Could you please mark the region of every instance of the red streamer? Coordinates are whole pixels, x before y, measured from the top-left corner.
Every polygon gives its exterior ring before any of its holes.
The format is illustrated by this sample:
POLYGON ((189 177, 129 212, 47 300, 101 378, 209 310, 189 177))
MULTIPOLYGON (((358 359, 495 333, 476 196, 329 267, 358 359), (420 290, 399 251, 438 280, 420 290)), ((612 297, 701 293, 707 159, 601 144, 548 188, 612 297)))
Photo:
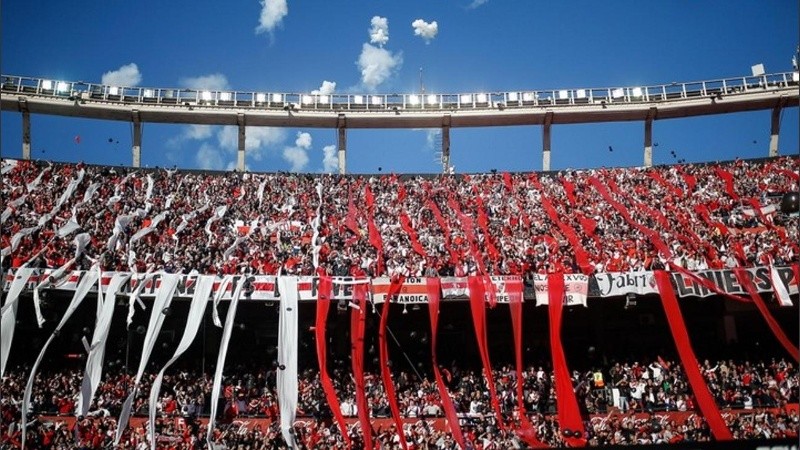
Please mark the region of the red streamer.
POLYGON ((700 371, 698 363, 690 342, 688 333, 671 282, 669 273, 659 270, 654 273, 662 302, 675 343, 688 380, 700 409, 708 424, 716 440, 732 440, 733 436, 727 427, 700 371))
POLYGON ((386 330, 389 314, 391 301, 400 291, 404 281, 403 276, 396 279, 392 279, 388 294, 382 308, 379 331, 379 347, 381 375, 384 387, 389 403, 392 416, 401 445, 404 450, 408 449, 403 430, 403 424, 396 398, 396 393, 388 365, 389 357, 386 336, 386 330))
POLYGON ((353 289, 354 301, 359 308, 351 308, 351 361, 355 382, 356 392, 357 412, 364 440, 364 449, 373 449, 372 433, 372 429, 369 417, 370 412, 367 404, 365 380, 363 362, 364 364, 364 340, 366 305, 366 294, 367 284, 354 284, 353 289))
POLYGON ((505 429, 503 417, 498 398, 492 372, 488 349, 488 345, 486 329, 485 304, 486 292, 486 288, 493 289, 490 279, 488 285, 484 284, 486 280, 483 277, 471 276, 468 279, 470 304, 476 337, 479 349, 479 353, 483 364, 484 374, 489 391, 491 402, 499 429, 505 429))
POLYGON ((739 196, 735 193, 733 175, 729 172, 719 167, 714 168, 716 174, 725 182, 726 187, 726 191, 730 197, 734 200, 738 200, 739 196))
POLYGON ((316 348, 318 361, 320 372, 320 379, 326 399, 335 419, 340 432, 348 448, 351 446, 350 439, 347 430, 347 426, 331 379, 328 372, 326 358, 327 354, 326 343, 326 324, 329 308, 329 303, 332 298, 332 281, 330 276, 322 276, 319 278, 318 291, 318 295, 316 307, 316 321, 315 328, 316 348))
POLYGON ((439 306, 441 291, 440 279, 435 277, 428 277, 426 286, 428 297, 429 315, 430 313, 432 360, 433 370, 446 419, 454 439, 459 446, 463 449, 467 448, 465 440, 461 430, 458 417, 452 401, 439 369, 436 349, 438 324, 439 306))
POLYGON ((752 276, 749 272, 742 268, 735 268, 734 272, 740 285, 746 290, 764 319, 776 338, 786 350, 796 361, 800 361, 800 352, 797 346, 795 346, 785 334, 770 312, 767 306, 759 294, 754 285, 752 280, 752 276))
POLYGON ((558 419, 564 441, 571 447, 584 447, 587 442, 584 428, 561 341, 561 330, 563 306, 565 291, 564 277, 562 273, 548 275, 548 294, 550 329, 550 343, 554 374, 557 399, 558 419))

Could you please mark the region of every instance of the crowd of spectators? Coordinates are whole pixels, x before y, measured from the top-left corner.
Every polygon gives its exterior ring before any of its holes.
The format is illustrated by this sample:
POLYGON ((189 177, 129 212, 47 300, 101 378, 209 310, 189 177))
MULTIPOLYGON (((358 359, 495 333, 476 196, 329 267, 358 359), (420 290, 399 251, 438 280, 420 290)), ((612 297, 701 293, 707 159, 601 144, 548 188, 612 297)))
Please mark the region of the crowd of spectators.
MULTIPOLYGON (((680 364, 660 359, 648 362, 619 362, 583 373, 573 372, 572 382, 584 416, 590 445, 672 442, 678 440, 701 441, 709 438, 708 429, 698 414, 680 423, 657 416, 664 411, 696 411, 693 397, 680 364)), ((785 408, 787 404, 797 404, 800 376, 793 364, 782 359, 765 362, 723 360, 712 363, 707 360, 699 365, 720 410, 743 410, 747 413, 724 416, 738 438, 796 437, 799 425, 797 412, 785 408)), ((276 423, 279 411, 275 389, 275 370, 251 371, 239 366, 228 371, 219 402, 222 416, 214 440, 227 445, 245 443, 251 448, 271 448, 281 441, 279 429, 269 425, 268 429, 242 427, 237 420, 267 418, 276 423)), ((118 365, 111 364, 102 382, 88 417, 80 417, 73 428, 53 421, 33 422, 31 440, 47 448, 60 448, 55 443, 66 441, 68 446, 87 441, 88 448, 101 448, 113 439, 118 415, 133 381, 118 365)), ((166 375, 157 408, 159 434, 164 443, 174 442, 177 448, 199 448, 206 433, 195 418, 209 415, 212 383, 209 375, 179 371, 166 375), (183 418, 184 427, 176 428, 177 417, 183 418)), ((513 428, 495 423, 485 380, 480 371, 443 367, 447 385, 468 437, 485 449, 525 447, 513 428)), ((418 443, 417 448, 448 448, 453 437, 432 427, 430 421, 443 416, 439 395, 432 379, 400 371, 394 377, 402 417, 418 420, 405 431, 410 441, 418 443)), ((297 437, 310 448, 336 448, 343 443, 325 400, 317 370, 309 369, 300 372, 297 437)), ((524 407, 540 439, 551 445, 560 445, 553 374, 546 366, 531 365, 523 371, 524 407)), ((31 411, 34 416, 75 416, 76 397, 80 390, 82 371, 77 369, 36 374, 31 411)), ((10 372, 2 381, 2 449, 19 439, 20 402, 25 384, 24 369, 10 372)), ((517 422, 516 372, 508 366, 493 371, 503 416, 517 422)), ((366 387, 371 418, 390 417, 388 402, 378 375, 368 373, 366 387)), ((350 373, 338 368, 331 372, 344 416, 357 416, 350 373)), ((133 414, 146 417, 148 410, 147 395, 153 374, 144 377, 133 414)), ((131 449, 146 441, 146 429, 140 425, 127 432, 125 441, 131 449)), ((376 430, 377 439, 391 448, 397 431, 389 427, 376 430)), ((355 424, 350 431, 354 439, 360 439, 360 430, 355 424)))
POLYGON ((650 270, 677 264, 691 270, 798 262, 800 255, 797 215, 782 214, 778 205, 784 192, 798 191, 799 157, 782 157, 774 159, 708 164, 530 173, 429 176, 360 176, 190 172, 3 160, 2 254, 4 267, 62 267, 81 249, 75 268, 87 268, 96 261, 105 270, 183 273, 319 274, 379 276, 399 273, 416 276, 490 274, 577 273, 650 270))

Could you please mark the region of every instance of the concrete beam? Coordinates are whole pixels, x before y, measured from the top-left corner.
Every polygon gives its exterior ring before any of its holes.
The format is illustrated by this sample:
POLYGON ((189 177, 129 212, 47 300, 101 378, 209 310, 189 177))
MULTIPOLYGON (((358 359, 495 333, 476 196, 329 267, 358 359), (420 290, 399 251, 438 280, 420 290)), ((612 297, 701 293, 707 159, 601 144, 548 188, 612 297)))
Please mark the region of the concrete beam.
POLYGON ((338 173, 342 175, 346 174, 346 161, 347 135, 346 116, 340 113, 337 117, 337 122, 338 138, 337 143, 338 155, 338 173))
POLYGON ((141 163, 141 151, 142 129, 142 124, 140 115, 138 110, 132 110, 133 139, 132 148, 132 167, 140 167, 141 163))
POLYGON ((245 117, 243 113, 237 113, 238 136, 237 167, 237 171, 242 172, 246 171, 245 154, 246 134, 245 117))
POLYGON ((550 171, 551 165, 551 127, 553 119, 553 112, 547 112, 544 118, 542 138, 542 171, 550 171))
POLYGON ((644 167, 652 167, 653 164, 652 159, 652 125, 657 113, 657 108, 654 107, 649 110, 645 120, 644 135, 644 150, 643 163, 644 167))
POLYGON ((31 142, 30 119, 30 113, 26 110, 22 110, 22 158, 26 160, 31 160, 31 142))
POLYGON ((778 155, 779 138, 780 130, 780 120, 782 108, 782 104, 780 103, 772 110, 771 119, 771 129, 770 133, 769 154, 770 157, 774 157, 778 155))

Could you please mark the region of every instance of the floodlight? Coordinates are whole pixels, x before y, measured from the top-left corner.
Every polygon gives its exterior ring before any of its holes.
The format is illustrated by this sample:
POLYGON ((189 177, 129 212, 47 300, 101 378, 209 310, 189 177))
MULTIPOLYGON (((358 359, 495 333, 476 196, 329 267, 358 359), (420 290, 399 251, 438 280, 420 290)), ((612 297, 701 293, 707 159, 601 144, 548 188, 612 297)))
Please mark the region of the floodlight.
POLYGON ((145 89, 143 92, 143 96, 147 98, 151 98, 154 97, 154 90, 152 89, 145 89))
POLYGON ((427 97, 427 102, 429 105, 433 105, 438 104, 438 100, 437 95, 433 94, 429 94, 427 97))
POLYGON ((472 95, 470 94, 462 94, 460 97, 460 103, 465 104, 471 103, 472 101, 472 95))
POLYGON ((69 84, 65 82, 58 82, 57 87, 57 91, 60 92, 67 92, 69 89, 69 84))
POLYGON ((523 99, 523 101, 534 101, 534 93, 530 92, 525 92, 522 97, 523 99))
POLYGON ((765 68, 763 63, 760 63, 755 65, 751 66, 752 76, 757 77, 757 76, 761 76, 765 74, 765 68))
POLYGON ((111 86, 113 87, 110 87, 108 92, 110 96, 111 95, 118 95, 119 93, 119 88, 117 87, 111 86))
POLYGON ((408 100, 411 105, 418 105, 420 101, 419 97, 416 95, 409 95, 408 100))
POLYGON ((221 92, 219 97, 221 101, 230 101, 232 97, 230 92, 221 92))
POLYGON ((354 95, 353 98, 353 103, 358 104, 362 104, 364 103, 364 99, 362 95, 354 95))
POLYGON ((580 99, 585 99, 586 97, 586 90, 584 89, 580 89, 576 91, 576 97, 580 99))
POLYGON ((212 94, 210 91, 203 91, 201 94, 201 100, 205 101, 209 101, 213 99, 212 94))
POLYGON ((313 103, 313 98, 309 95, 303 95, 301 101, 303 102, 301 103, 307 105, 313 103))
POLYGON ((48 80, 43 80, 41 84, 42 89, 47 90, 48 90, 52 89, 52 81, 48 80))
POLYGON ((371 100, 372 105, 381 105, 382 101, 382 98, 379 96, 373 96, 372 95, 371 100))
POLYGON ((624 91, 622 88, 618 88, 612 91, 612 98, 620 98, 624 97, 624 91))
POLYGON ((635 97, 642 97, 643 92, 641 87, 634 87, 632 91, 632 95, 635 97))
POLYGON ((283 96, 282 94, 274 93, 276 94, 272 94, 272 102, 275 103, 279 103, 283 102, 283 96))
POLYGON ((331 98, 327 95, 320 95, 319 100, 319 102, 325 104, 329 103, 330 99, 331 98))
POLYGON ((518 93, 516 92, 512 92, 508 93, 508 101, 512 101, 514 102, 518 101, 518 93))
POLYGON ((481 93, 479 94, 477 94, 477 103, 486 103, 487 101, 487 94, 481 93))
POLYGON ((792 77, 793 82, 797 82, 800 81, 800 73, 797 72, 793 72, 792 77))
POLYGON ((566 90, 560 90, 558 94, 559 99, 564 100, 569 98, 569 92, 566 90))
POLYGON ((264 103, 266 100, 266 94, 262 93, 258 93, 257 95, 256 93, 256 101, 260 103, 264 103))

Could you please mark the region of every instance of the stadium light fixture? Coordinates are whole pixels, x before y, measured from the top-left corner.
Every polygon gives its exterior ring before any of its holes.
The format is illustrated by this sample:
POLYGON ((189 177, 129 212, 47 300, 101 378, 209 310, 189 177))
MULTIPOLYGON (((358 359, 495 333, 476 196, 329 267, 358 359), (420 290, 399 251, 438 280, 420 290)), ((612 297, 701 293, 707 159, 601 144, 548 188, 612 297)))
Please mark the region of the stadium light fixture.
POLYGON ((69 89, 69 84, 65 82, 59 82, 58 81, 56 90, 59 92, 67 92, 69 89))
POLYGON ((519 97, 517 92, 511 92, 507 94, 508 101, 514 102, 517 102, 519 97))
POLYGON ((792 77, 793 82, 797 82, 800 81, 800 73, 797 72, 793 72, 792 77))
POLYGON ((45 90, 51 90, 52 88, 52 81, 50 80, 43 80, 41 84, 41 88, 45 90))
POLYGON ((211 92, 209 91, 203 91, 201 94, 201 100, 205 101, 209 101, 212 100, 213 97, 211 92))
POLYGON ((579 99, 585 99, 586 97, 586 90, 584 89, 578 89, 580 90, 576 90, 576 97, 579 99))
POLYGON ((303 95, 301 100, 302 104, 307 105, 312 104, 313 102, 313 100, 312 96, 308 95, 303 95))
POLYGON ((467 104, 472 103, 472 95, 470 94, 462 94, 460 97, 460 103, 463 104, 467 104))
POLYGON ((272 93, 272 102, 275 103, 279 103, 283 102, 283 95, 278 93, 274 93, 273 95, 272 93))
POLYGON ((529 101, 527 102, 534 101, 535 95, 534 97, 534 93, 530 92, 526 92, 522 94, 523 101, 529 101))
POLYGON ((411 105, 418 105, 420 102, 419 96, 411 94, 413 95, 409 95, 408 100, 411 105))
POLYGON ((756 77, 765 75, 765 68, 763 63, 761 63, 751 66, 751 68, 752 76, 756 77))
POLYGON ((568 99, 569 97, 569 92, 566 90, 560 90, 558 94, 559 99, 564 100, 568 99))
POLYGON ((487 94, 483 93, 479 93, 481 94, 477 94, 476 98, 476 102, 479 103, 487 103, 488 99, 488 98, 487 94))
POLYGON ((362 104, 364 103, 364 99, 362 95, 354 95, 353 98, 353 103, 358 104, 362 104))
POLYGON ((620 98, 624 97, 624 89, 620 88, 618 88, 612 91, 612 98, 620 98))
POLYGON ((231 93, 229 92, 221 92, 219 96, 221 101, 230 101, 232 97, 231 93))
POLYGON ((109 95, 115 95, 113 96, 119 95, 119 88, 114 86, 111 87, 110 86, 108 91, 109 95))
POLYGON ((146 98, 150 98, 154 97, 154 93, 155 94, 153 89, 145 89, 143 92, 143 96, 146 98))
POLYGON ((327 95, 320 95, 319 98, 319 103, 326 104, 328 104, 330 100, 330 97, 327 95))
POLYGON ((439 103, 438 100, 437 95, 433 94, 429 94, 427 97, 427 104, 431 105, 435 105, 439 103))
POLYGON ((256 96, 256 101, 260 103, 264 103, 266 100, 266 94, 262 93, 257 93, 256 96))
POLYGON ((632 95, 635 97, 642 97, 643 92, 641 87, 634 87, 632 91, 632 95))
POLYGON ((372 105, 381 105, 382 101, 381 97, 379 96, 373 96, 372 95, 371 100, 372 105))

